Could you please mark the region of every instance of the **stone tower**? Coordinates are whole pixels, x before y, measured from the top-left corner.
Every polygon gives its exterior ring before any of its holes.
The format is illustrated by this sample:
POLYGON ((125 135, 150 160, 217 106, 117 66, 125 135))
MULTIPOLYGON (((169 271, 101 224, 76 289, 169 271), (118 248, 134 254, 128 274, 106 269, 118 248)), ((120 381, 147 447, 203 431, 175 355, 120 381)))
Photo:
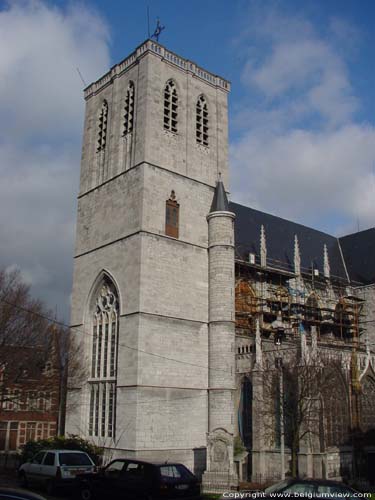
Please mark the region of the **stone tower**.
MULTIPOLYGON (((229 436, 232 432, 230 400, 231 380, 214 378, 208 367, 213 359, 211 350, 230 349, 234 359, 231 331, 234 313, 233 296, 223 295, 229 301, 220 316, 217 290, 213 296, 209 290, 209 260, 219 273, 220 252, 226 253, 224 279, 231 279, 228 290, 232 293, 234 259, 232 217, 227 210, 210 211, 219 172, 228 187, 227 144, 227 98, 229 83, 148 39, 130 55, 101 78, 85 89, 86 109, 83 142, 72 299, 71 323, 75 341, 80 346, 85 375, 69 381, 66 431, 84 436, 105 447, 111 456, 127 456, 155 460, 179 460, 197 471, 205 469, 205 451, 209 434, 219 427, 229 436), (208 396, 209 385, 224 392, 210 392, 210 404, 208 396), (210 228, 210 252, 208 242, 208 224, 210 228), (219 336, 216 348, 213 335, 219 336)), ((210 266, 210 280, 220 288, 219 278, 210 266)), ((224 357, 225 373, 233 369, 224 357)))
POLYGON ((235 388, 235 338, 234 295, 234 224, 235 214, 229 211, 229 206, 223 183, 219 181, 216 187, 214 198, 207 218, 209 227, 209 352, 208 430, 207 469, 203 481, 209 484, 217 482, 226 483, 228 489, 234 481, 233 453, 234 403, 233 395, 235 388))

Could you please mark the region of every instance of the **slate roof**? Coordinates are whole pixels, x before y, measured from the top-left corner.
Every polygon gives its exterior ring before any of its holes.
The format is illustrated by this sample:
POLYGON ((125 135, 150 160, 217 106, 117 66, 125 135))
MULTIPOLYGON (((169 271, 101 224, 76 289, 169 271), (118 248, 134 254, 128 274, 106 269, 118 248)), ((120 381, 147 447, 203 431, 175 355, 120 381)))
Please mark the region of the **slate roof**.
POLYGON ((323 275, 323 259, 324 245, 327 245, 331 276, 348 282, 347 276, 338 238, 317 230, 247 207, 231 202, 228 209, 236 214, 235 225, 235 236, 236 258, 247 261, 249 252, 256 254, 256 263, 260 263, 259 257, 260 249, 260 234, 261 224, 265 228, 267 252, 267 260, 271 267, 279 268, 294 272, 294 239, 297 234, 299 244, 301 260, 301 272, 311 272, 313 266, 323 275))
POLYGON ((351 280, 356 282, 360 282, 364 284, 370 284, 375 283, 375 227, 367 230, 362 231, 339 238, 340 243, 349 275, 351 280))
POLYGON ((229 206, 227 197, 223 183, 220 179, 216 184, 215 193, 214 191, 214 196, 210 210, 210 214, 211 213, 218 211, 228 211, 228 206, 229 206))

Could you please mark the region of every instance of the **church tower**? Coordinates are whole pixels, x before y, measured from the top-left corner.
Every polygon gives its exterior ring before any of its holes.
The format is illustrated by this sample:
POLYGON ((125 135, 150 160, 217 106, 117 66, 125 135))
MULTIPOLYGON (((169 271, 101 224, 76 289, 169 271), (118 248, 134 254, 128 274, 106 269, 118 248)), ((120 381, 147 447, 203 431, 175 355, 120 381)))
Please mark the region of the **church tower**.
MULTIPOLYGON (((233 296, 222 318, 219 313, 221 299, 218 287, 214 297, 216 312, 210 306, 210 280, 221 286, 209 270, 209 252, 212 262, 219 262, 224 246, 232 261, 232 282, 234 269, 233 242, 233 214, 225 210, 209 213, 220 172, 224 186, 228 186, 227 143, 227 97, 230 87, 228 82, 148 39, 100 79, 85 89, 86 103, 74 267, 71 322, 74 339, 80 346, 85 375, 78 379, 70 379, 67 408, 67 433, 79 434, 105 447, 110 457, 123 456, 153 460, 179 460, 198 472, 205 469, 205 451, 216 421, 227 439, 231 434, 232 408, 226 408, 230 401, 231 380, 210 380, 210 349, 221 350, 209 336, 209 309, 214 317, 221 349, 229 349, 234 360, 230 321, 234 321, 233 296), (211 401, 215 400, 216 414, 209 411, 209 386, 213 383, 225 391, 210 395, 211 401), (221 248, 209 246, 208 225, 221 248), (219 416, 225 406, 226 416, 219 416)), ((224 371, 235 369, 224 356, 224 371)))

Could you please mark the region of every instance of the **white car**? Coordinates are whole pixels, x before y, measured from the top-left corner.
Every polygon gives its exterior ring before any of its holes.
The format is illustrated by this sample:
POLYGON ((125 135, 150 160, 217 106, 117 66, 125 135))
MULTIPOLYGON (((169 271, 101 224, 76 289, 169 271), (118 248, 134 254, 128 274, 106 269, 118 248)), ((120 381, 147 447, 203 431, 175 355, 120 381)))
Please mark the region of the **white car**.
POLYGON ((74 450, 62 450, 43 450, 38 453, 28 462, 21 465, 18 472, 22 485, 26 487, 30 482, 35 482, 44 484, 50 495, 56 486, 61 486, 73 483, 76 475, 82 473, 95 471, 95 464, 86 452, 74 450))

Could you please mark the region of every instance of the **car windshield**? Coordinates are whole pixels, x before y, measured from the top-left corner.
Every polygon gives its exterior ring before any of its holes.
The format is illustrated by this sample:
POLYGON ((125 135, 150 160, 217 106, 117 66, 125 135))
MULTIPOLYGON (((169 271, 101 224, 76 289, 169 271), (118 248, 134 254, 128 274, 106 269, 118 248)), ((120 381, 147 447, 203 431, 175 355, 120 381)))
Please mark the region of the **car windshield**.
POLYGON ((284 481, 277 483, 265 489, 264 492, 267 494, 280 491, 281 490, 288 486, 290 484, 290 480, 284 480, 284 481))
POLYGON ((59 453, 59 457, 60 465, 63 466, 75 466, 92 465, 92 463, 89 457, 84 453, 70 453, 64 452, 66 453, 59 453))
POLYGON ((187 469, 183 466, 179 464, 173 465, 165 464, 167 465, 160 466, 160 473, 163 479, 182 479, 186 480, 190 479, 194 477, 192 473, 187 469))

